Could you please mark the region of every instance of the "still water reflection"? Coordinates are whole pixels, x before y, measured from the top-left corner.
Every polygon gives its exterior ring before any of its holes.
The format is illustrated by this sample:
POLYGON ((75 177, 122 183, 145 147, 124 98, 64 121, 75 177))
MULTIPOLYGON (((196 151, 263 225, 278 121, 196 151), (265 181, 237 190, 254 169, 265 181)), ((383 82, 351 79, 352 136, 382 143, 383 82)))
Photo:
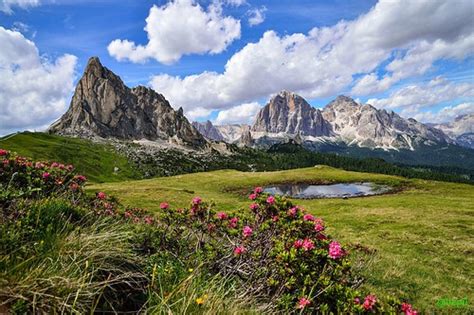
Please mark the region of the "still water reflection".
POLYGON ((367 196, 385 193, 390 190, 388 186, 377 185, 373 183, 365 182, 363 183, 349 183, 325 185, 292 184, 284 184, 264 187, 264 192, 275 195, 285 195, 290 197, 303 199, 320 198, 333 198, 367 196))

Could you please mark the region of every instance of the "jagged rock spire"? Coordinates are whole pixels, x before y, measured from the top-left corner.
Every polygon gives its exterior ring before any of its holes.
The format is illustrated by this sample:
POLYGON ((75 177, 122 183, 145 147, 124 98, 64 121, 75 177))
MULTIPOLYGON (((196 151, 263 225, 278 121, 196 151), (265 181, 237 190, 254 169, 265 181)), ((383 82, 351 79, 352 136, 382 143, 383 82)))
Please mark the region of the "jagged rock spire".
POLYGON ((281 133, 285 133, 295 135, 299 133, 304 136, 327 136, 331 135, 330 125, 326 123, 322 117, 321 112, 310 105, 300 96, 294 93, 283 90, 272 98, 267 105, 263 107, 257 115, 254 125, 252 127, 252 131, 258 132, 281 133))
POLYGON ((118 76, 102 65, 98 57, 91 57, 88 62, 83 75, 77 85, 68 111, 56 122, 50 127, 49 131, 55 133, 86 137, 95 137, 129 139, 167 140, 181 144, 197 147, 201 147, 207 144, 205 140, 186 119, 181 111, 174 110, 164 96, 147 87, 141 86, 132 89, 128 88, 118 76))

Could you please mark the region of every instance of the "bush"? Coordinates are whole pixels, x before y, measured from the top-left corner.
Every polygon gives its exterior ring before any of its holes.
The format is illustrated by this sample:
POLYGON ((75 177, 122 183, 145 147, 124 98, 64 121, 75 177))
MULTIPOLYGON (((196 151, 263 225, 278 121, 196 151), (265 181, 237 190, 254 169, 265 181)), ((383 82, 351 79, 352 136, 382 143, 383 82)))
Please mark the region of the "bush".
POLYGON ((100 192, 88 198, 81 190, 86 178, 73 173, 73 167, 56 163, 36 162, 0 150, 3 161, 0 167, 0 202, 1 216, 0 245, 0 306, 14 313, 48 313, 135 312, 144 311, 152 313, 297 313, 395 313, 416 314, 411 305, 403 303, 392 297, 379 297, 358 291, 359 280, 348 258, 349 252, 338 242, 325 233, 326 228, 323 219, 315 217, 286 199, 265 194, 257 187, 250 195, 250 209, 240 217, 213 211, 214 206, 195 196, 188 209, 173 209, 166 203, 162 203, 160 216, 156 217, 139 208, 123 208, 117 199, 100 192))
POLYGON ((163 213, 162 218, 155 223, 163 235, 153 239, 161 241, 154 248, 168 251, 200 263, 216 274, 239 279, 242 295, 252 296, 257 300, 268 302, 285 312, 328 313, 401 312, 402 304, 394 298, 379 299, 375 295, 369 294, 363 296, 356 290, 359 283, 353 274, 347 251, 340 244, 325 233, 324 221, 306 212, 286 199, 263 194, 261 188, 257 188, 249 197, 253 201, 250 206, 253 216, 239 218, 230 216, 223 212, 216 213, 211 205, 204 202, 198 197, 193 199, 190 208, 173 210, 165 202, 161 206, 163 213))

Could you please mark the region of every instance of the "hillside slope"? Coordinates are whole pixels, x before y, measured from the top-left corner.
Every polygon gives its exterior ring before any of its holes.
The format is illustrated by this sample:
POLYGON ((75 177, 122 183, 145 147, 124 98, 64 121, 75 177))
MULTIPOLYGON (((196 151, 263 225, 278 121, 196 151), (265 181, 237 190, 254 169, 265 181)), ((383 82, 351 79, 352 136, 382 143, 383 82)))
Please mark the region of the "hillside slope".
POLYGON ((140 177, 132 164, 128 162, 127 158, 117 153, 112 147, 107 145, 94 143, 88 140, 47 134, 45 133, 31 133, 25 132, 0 138, 0 147, 37 160, 46 160, 55 161, 67 164, 72 164, 76 167, 78 172, 86 174, 90 181, 99 182, 120 181, 140 177))
MULTIPOLYGON (((372 254, 370 258, 373 263, 370 269, 364 270, 365 282, 364 287, 377 294, 396 294, 410 300, 425 313, 440 313, 435 303, 443 297, 466 298, 470 301, 474 298, 472 290, 472 259, 469 253, 473 252, 472 231, 472 216, 474 212, 474 186, 470 185, 439 182, 356 172, 349 172, 323 166, 273 172, 240 172, 229 170, 191 174, 125 183, 114 183, 91 186, 91 191, 101 191, 118 196, 124 204, 144 207, 151 211, 159 211, 160 202, 167 201, 173 207, 185 207, 193 196, 199 196, 206 200, 213 200, 220 209, 241 215, 249 210, 247 192, 254 186, 293 182, 301 183, 356 182, 368 181, 404 188, 399 193, 368 197, 343 199, 339 198, 329 199, 296 200, 310 213, 325 220, 331 226, 330 233, 347 243, 354 244, 354 249, 361 248, 372 254)), ((443 310, 448 314, 473 310, 470 304, 469 309, 443 310)))

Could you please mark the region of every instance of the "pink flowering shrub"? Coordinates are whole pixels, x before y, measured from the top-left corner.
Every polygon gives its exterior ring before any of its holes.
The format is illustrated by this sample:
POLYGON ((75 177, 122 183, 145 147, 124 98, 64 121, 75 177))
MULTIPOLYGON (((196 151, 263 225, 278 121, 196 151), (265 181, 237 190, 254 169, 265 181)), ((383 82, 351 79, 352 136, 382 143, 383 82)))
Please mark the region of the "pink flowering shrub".
MULTIPOLYGON (((108 220, 125 224, 135 233, 133 250, 144 255, 173 258, 184 271, 186 263, 198 265, 210 274, 217 274, 235 279, 242 296, 254 296, 279 308, 282 313, 338 313, 355 314, 388 313, 418 314, 409 303, 402 303, 393 298, 378 297, 368 292, 361 293, 356 289, 361 280, 354 274, 348 257, 350 252, 328 234, 323 219, 293 204, 285 198, 264 194, 262 188, 256 187, 249 197, 250 209, 246 207, 239 215, 214 210, 214 205, 204 201, 199 197, 194 197, 187 209, 175 209, 166 202, 156 204, 160 211, 159 215, 155 216, 140 208, 122 207, 116 198, 101 191, 90 197, 83 195, 82 188, 87 179, 82 175, 75 174, 72 166, 58 163, 34 162, 0 149, 0 206, 6 209, 18 199, 37 199, 53 197, 60 197, 75 207, 67 218, 81 217, 83 210, 108 220)), ((16 228, 15 220, 22 215, 36 225, 37 215, 21 214, 6 212, 7 217, 13 222, 11 226, 16 228)), ((44 224, 48 226, 58 220, 52 215, 44 224)), ((12 248, 18 241, 13 240, 8 248, 12 248)))
POLYGON ((53 162, 34 162, 28 158, 22 157, 3 149, 0 149, 0 205, 6 205, 16 198, 23 198, 37 199, 48 196, 67 196, 74 200, 82 193, 82 187, 86 180, 85 176, 74 174, 74 166, 53 162))
POLYGON ((226 276, 234 276, 242 282, 242 294, 264 296, 285 312, 322 313, 332 312, 341 313, 402 312, 401 303, 394 301, 386 302, 371 294, 362 297, 356 288, 359 283, 353 274, 348 256, 349 252, 338 242, 325 233, 325 225, 323 219, 306 212, 303 208, 293 205, 288 199, 263 194, 261 188, 256 188, 249 197, 251 201, 250 210, 241 217, 231 216, 224 212, 214 212, 213 206, 196 197, 192 200, 189 210, 180 210, 164 209, 161 218, 162 224, 169 230, 162 243, 158 244, 160 248, 173 246, 173 252, 192 252, 212 270, 226 276), (184 238, 188 242, 180 242, 184 238))

